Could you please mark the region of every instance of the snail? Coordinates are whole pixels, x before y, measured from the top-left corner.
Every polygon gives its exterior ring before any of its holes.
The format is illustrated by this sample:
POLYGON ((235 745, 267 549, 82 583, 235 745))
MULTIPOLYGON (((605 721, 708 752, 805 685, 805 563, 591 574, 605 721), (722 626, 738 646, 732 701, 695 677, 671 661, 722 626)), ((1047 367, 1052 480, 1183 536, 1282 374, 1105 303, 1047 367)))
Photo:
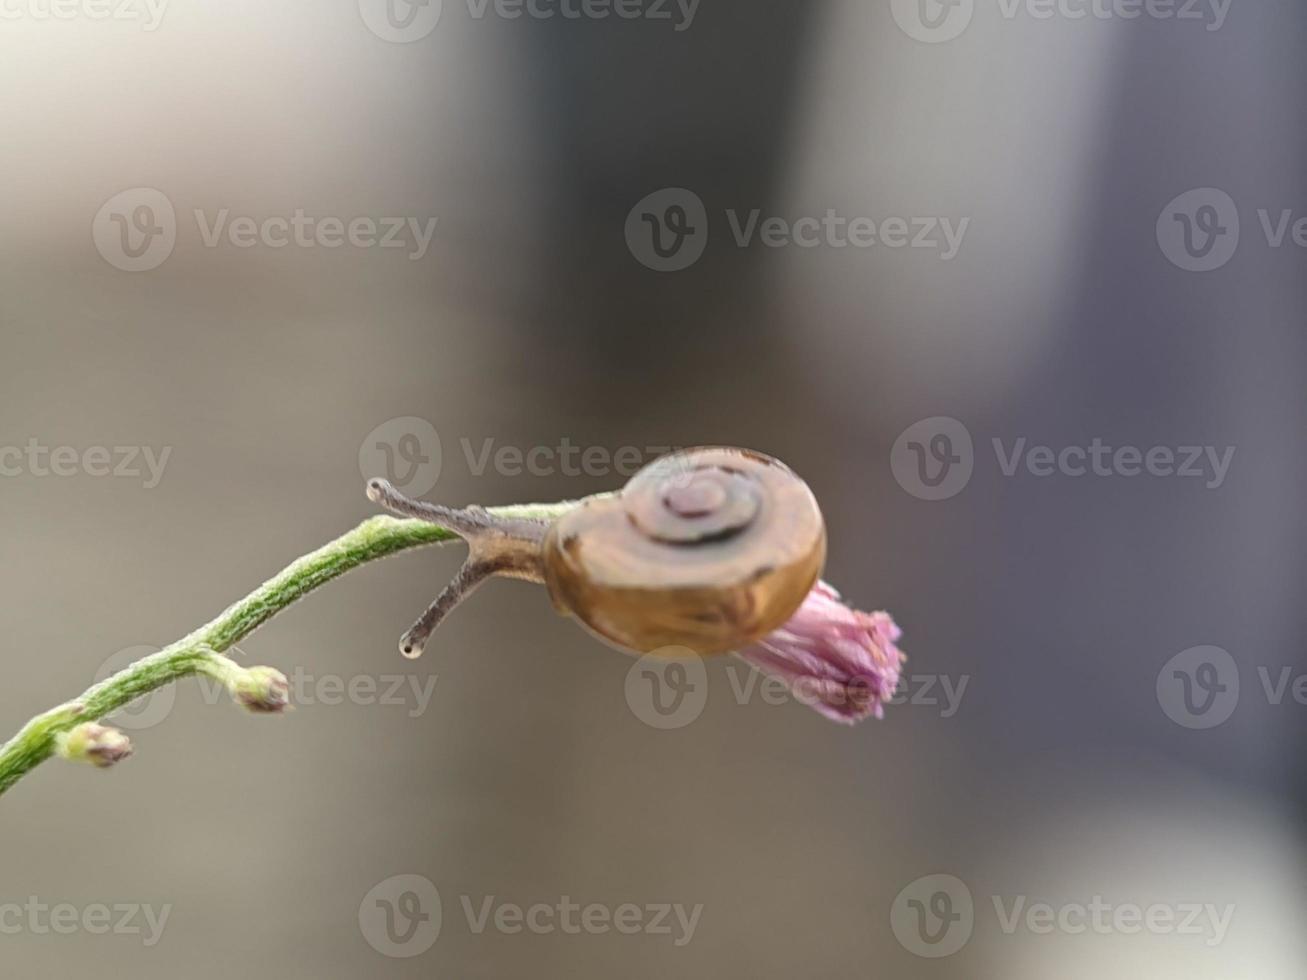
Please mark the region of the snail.
POLYGON ((489 576, 500 575, 545 585, 556 608, 613 647, 641 655, 681 646, 704 656, 737 650, 777 629, 793 615, 818 580, 825 560, 826 540, 823 518, 810 488, 782 462, 755 451, 719 446, 676 451, 645 466, 618 493, 588 498, 554 521, 501 518, 479 507, 450 508, 407 498, 383 479, 368 481, 368 498, 394 513, 437 523, 465 539, 470 555, 458 574, 399 641, 403 655, 418 657, 438 624, 489 576))

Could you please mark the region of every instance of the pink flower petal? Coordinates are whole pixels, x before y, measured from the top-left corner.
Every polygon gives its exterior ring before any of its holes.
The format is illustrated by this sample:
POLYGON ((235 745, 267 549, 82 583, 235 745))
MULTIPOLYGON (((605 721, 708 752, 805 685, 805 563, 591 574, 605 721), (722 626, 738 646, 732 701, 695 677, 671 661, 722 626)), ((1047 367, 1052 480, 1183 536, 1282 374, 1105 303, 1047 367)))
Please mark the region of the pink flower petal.
POLYGON ((865 613, 851 608, 840 600, 839 593, 825 582, 818 582, 787 624, 737 654, 758 670, 782 680, 799 700, 833 721, 851 725, 868 717, 883 717, 883 704, 892 697, 898 685, 904 656, 895 645, 902 632, 886 612, 865 613))

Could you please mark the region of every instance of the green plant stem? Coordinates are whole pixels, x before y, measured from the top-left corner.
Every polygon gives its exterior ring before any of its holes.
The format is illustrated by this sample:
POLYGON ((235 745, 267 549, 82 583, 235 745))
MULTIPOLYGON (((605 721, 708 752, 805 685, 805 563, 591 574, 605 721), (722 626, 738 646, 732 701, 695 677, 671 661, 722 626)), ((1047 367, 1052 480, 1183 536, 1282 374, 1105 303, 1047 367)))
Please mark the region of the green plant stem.
MULTIPOLYGON (((79 697, 36 716, 0 749, 0 794, 53 754, 57 735, 121 709, 147 693, 185 677, 222 668, 215 658, 302 597, 355 567, 408 549, 458 540, 456 535, 442 527, 422 521, 377 516, 295 562, 208 623, 160 651, 135 662, 84 692, 79 697)), ((493 508, 491 512, 504 518, 555 518, 575 505, 571 502, 493 508)))

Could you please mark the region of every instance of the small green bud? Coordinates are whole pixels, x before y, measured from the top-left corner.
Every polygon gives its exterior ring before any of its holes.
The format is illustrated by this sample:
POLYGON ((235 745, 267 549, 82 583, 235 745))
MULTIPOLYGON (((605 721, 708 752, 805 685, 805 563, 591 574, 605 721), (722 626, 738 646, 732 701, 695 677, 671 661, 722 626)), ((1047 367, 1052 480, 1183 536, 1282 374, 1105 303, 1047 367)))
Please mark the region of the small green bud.
POLYGON ((274 668, 262 665, 238 671, 230 680, 229 691, 236 702, 251 711, 258 713, 281 713, 289 706, 289 683, 284 674, 274 668))
POLYGON ((117 729, 94 722, 82 723, 70 731, 59 733, 56 737, 56 753, 63 759, 91 764, 99 768, 107 768, 131 756, 133 749, 128 737, 117 729))

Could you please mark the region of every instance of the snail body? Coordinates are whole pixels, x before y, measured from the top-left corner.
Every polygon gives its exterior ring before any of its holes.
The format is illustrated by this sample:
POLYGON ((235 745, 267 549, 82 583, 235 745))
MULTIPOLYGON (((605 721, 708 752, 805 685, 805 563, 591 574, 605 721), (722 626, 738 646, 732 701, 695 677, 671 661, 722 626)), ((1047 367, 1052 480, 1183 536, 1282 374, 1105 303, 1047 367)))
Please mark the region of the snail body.
POLYGON ((826 552, 825 526, 814 496, 802 480, 778 460, 750 450, 710 446, 665 455, 639 471, 619 493, 587 499, 553 523, 500 520, 479 509, 453 510, 406 499, 381 480, 369 482, 369 497, 392 510, 445 525, 468 541, 472 554, 458 576, 400 642, 405 655, 416 656, 434 628, 461 599, 491 574, 506 575, 545 583, 554 605, 612 646, 639 654, 681 647, 705 656, 740 649, 780 627, 792 616, 820 576, 826 552))

